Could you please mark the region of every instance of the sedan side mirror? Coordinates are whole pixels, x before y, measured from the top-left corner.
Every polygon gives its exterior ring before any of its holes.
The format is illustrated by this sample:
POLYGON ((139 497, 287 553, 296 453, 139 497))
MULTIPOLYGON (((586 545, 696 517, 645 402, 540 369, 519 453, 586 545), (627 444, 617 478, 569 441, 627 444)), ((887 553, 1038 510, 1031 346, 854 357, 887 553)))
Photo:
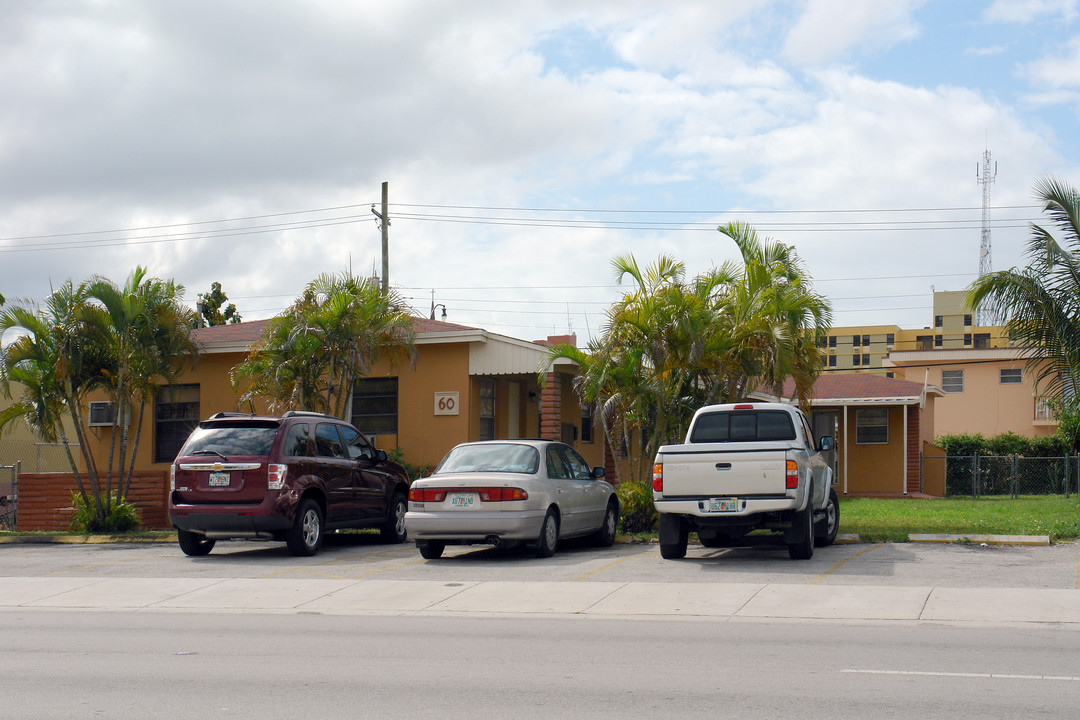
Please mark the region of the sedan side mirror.
POLYGON ((598 467, 593 467, 592 474, 593 478, 601 478, 605 477, 606 471, 604 467, 598 467))

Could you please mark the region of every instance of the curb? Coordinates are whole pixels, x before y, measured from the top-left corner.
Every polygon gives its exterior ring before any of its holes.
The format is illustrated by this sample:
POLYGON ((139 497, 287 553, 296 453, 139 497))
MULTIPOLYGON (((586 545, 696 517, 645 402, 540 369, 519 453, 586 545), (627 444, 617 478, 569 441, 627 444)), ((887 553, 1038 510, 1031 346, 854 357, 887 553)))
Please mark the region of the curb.
POLYGON ((908 542, 917 543, 963 543, 995 545, 1050 546, 1049 535, 1034 536, 1014 535, 982 535, 974 534, 970 535, 958 534, 911 534, 908 542))
POLYGON ((8 536, 0 535, 0 544, 111 544, 134 543, 177 543, 176 534, 157 537, 132 537, 101 535, 14 535, 8 536))

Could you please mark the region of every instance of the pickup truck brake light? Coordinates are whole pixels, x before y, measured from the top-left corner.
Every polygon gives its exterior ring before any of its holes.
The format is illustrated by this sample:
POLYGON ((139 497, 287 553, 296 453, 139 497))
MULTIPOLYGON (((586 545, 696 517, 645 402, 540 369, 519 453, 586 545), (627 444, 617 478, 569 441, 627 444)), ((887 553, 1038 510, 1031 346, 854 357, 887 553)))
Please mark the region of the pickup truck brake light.
POLYGON ((755 407, 751 404, 738 404, 734 406, 734 410, 751 410, 755 407))
POLYGON ((656 492, 663 492, 663 463, 655 463, 653 470, 653 490, 656 492))
POLYGON ((797 489, 799 479, 797 462, 791 458, 786 461, 786 489, 797 489))

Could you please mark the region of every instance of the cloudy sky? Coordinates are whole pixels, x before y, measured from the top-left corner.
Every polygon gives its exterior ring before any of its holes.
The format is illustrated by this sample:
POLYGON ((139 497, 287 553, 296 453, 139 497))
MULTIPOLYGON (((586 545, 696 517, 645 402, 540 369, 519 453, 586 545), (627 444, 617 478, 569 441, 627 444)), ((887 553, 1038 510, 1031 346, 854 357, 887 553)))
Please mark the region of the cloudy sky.
POLYGON ((185 0, 5 0, 0 3, 0 295, 40 300, 58 283, 102 274, 120 283, 137 264, 184 285, 189 302, 217 280, 248 321, 283 311, 308 281, 323 273, 369 274, 380 266, 380 232, 370 209, 390 183, 390 281, 423 316, 434 302, 446 307, 448 320, 530 340, 573 330, 582 344, 603 325, 603 311, 620 292, 611 270, 611 258, 630 252, 644 265, 663 253, 684 261, 691 276, 736 255, 715 225, 739 219, 796 248, 841 325, 868 323, 920 327, 930 322, 932 290, 962 290, 978 273, 983 189, 977 179, 985 150, 997 167, 992 196, 994 270, 1021 264, 1028 223, 1041 215, 1030 190, 1036 178, 1052 173, 1080 186, 1080 9, 1077 0, 589 0, 305 0, 185 0))

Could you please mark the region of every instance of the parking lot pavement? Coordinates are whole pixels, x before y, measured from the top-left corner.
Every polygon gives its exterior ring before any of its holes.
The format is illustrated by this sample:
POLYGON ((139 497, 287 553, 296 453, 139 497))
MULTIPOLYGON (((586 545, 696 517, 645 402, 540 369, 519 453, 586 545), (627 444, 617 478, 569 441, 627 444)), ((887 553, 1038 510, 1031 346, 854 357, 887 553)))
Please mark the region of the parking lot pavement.
POLYGON ((1080 630, 1080 546, 1070 543, 1045 547, 890 544, 843 545, 819 549, 810 561, 790 561, 782 545, 713 550, 693 545, 684 561, 664 561, 655 545, 623 544, 604 550, 581 543, 565 543, 553 558, 538 559, 521 552, 501 552, 486 548, 452 547, 440 561, 424 561, 411 545, 381 545, 371 536, 330 537, 322 552, 312 558, 293 558, 280 543, 223 542, 206 558, 188 558, 170 544, 73 545, 0 545, 0 609, 84 609, 145 612, 275 612, 341 614, 578 616, 583 617, 669 617, 740 620, 791 619, 984 623, 1055 623, 1080 630))

